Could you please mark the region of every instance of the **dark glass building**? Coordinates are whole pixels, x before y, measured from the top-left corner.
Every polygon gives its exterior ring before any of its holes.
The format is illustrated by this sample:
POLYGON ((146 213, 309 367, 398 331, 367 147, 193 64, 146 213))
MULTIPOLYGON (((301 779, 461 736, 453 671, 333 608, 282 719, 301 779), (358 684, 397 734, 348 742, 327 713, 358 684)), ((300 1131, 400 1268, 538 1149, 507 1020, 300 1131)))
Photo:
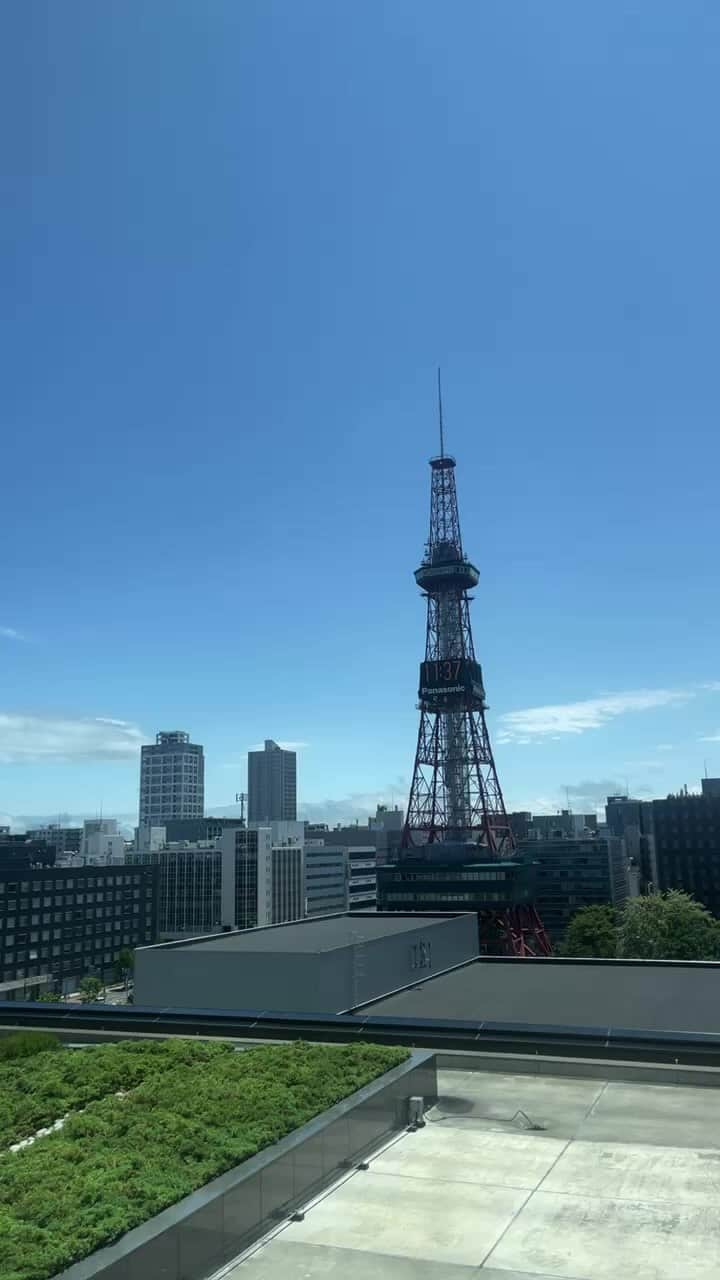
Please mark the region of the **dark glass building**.
POLYGON ((559 837, 524 840, 519 847, 523 856, 535 864, 538 912, 554 945, 561 941, 570 919, 582 907, 612 903, 621 906, 628 897, 629 885, 626 854, 620 839, 592 837, 577 839, 559 837))
POLYGON ((673 888, 684 890, 699 900, 720 919, 720 796, 717 779, 703 779, 703 791, 699 796, 683 793, 643 803, 641 816, 644 834, 648 837, 653 859, 648 873, 655 880, 654 887, 661 890, 673 888))
POLYGON ((379 912, 483 912, 483 924, 479 939, 480 949, 489 954, 502 951, 502 941, 487 920, 488 908, 503 913, 517 907, 535 903, 535 869, 532 863, 519 859, 484 862, 471 860, 474 846, 458 845, 453 857, 453 845, 428 846, 430 858, 404 856, 400 862, 377 867, 377 908, 379 912), (436 860, 442 847, 443 861, 436 860))
POLYGON ((22 998, 26 988, 50 986, 65 992, 75 989, 81 978, 90 974, 110 979, 121 950, 153 942, 156 937, 156 869, 152 867, 107 866, 61 867, 33 864, 27 856, 23 864, 5 859, 0 847, 0 948, 3 995, 22 998))

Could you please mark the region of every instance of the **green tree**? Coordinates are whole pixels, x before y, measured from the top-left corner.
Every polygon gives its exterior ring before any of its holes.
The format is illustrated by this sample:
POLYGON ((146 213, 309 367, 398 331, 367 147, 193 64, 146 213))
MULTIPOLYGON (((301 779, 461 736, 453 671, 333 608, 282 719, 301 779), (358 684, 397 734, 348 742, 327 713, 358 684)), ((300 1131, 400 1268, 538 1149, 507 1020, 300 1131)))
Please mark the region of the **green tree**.
POLYGON ((686 893, 673 889, 664 893, 630 899, 621 913, 618 932, 618 955, 627 958, 685 960, 710 960, 720 957, 720 922, 700 903, 686 893))
POLYGON ((100 978, 93 975, 88 975, 82 979, 79 985, 79 989, 82 1003, 89 1003, 94 1002, 103 990, 103 984, 100 978))
POLYGON ((38 996, 38 1002, 50 1002, 54 1003, 62 1001, 62 995, 53 991, 45 991, 38 996))
POLYGON ((133 971, 134 967, 134 953, 132 949, 124 947, 120 951, 115 966, 115 976, 117 981, 124 981, 127 988, 129 978, 133 971))
POLYGON ((609 905, 593 905, 582 908, 571 918, 566 931, 564 942, 559 950, 561 955, 575 957, 614 958, 617 952, 617 930, 615 909, 609 905))

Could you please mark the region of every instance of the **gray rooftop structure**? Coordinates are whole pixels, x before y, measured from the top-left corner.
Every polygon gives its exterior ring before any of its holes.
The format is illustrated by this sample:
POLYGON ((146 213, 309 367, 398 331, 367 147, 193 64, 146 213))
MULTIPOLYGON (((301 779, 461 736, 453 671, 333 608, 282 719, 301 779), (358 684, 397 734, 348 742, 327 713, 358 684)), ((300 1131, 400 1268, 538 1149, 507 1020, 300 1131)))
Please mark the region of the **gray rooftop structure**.
POLYGON ((477 918, 471 914, 442 914, 434 915, 367 912, 313 917, 287 924, 228 932, 141 948, 136 951, 135 978, 135 1002, 140 1005, 206 1010, 244 1010, 336 1014, 405 986, 424 973, 452 968, 478 955, 477 918))
POLYGON ((467 1022, 480 1021, 557 1026, 611 1027, 653 1031, 720 1032, 720 963, 707 962, 532 959, 479 959, 450 971, 427 979, 362 1007, 363 1014, 413 1019, 449 1019, 467 1022))
POLYGON ((344 913, 305 919, 292 923, 255 929, 236 931, 189 940, 174 945, 183 950, 200 947, 206 950, 234 951, 293 952, 312 953, 329 951, 396 935, 400 933, 417 931, 421 924, 429 927, 457 917, 453 914, 397 916, 393 913, 385 914, 357 914, 344 913))

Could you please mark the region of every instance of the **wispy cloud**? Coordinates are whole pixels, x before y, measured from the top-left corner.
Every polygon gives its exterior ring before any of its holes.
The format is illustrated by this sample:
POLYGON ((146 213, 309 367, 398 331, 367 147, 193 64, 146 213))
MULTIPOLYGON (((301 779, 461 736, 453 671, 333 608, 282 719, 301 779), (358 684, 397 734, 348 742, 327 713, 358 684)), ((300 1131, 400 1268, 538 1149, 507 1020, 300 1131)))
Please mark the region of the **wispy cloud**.
POLYGON ((584 810, 590 811, 603 806, 609 795, 625 795, 625 782, 621 783, 614 779, 601 779, 597 780, 584 780, 576 784, 569 784, 562 787, 563 798, 567 797, 577 806, 584 810))
POLYGON ((8 714, 0 713, 0 763, 68 762, 85 761, 123 761, 136 759, 145 736, 136 725, 120 719, 8 714))
POLYGON ((699 738, 699 741, 704 742, 716 742, 720 741, 720 732, 716 733, 717 734, 703 736, 699 738))
POLYGON ((0 626, 0 638, 2 638, 19 641, 23 641, 27 638, 19 631, 12 627, 4 626, 0 626))
POLYGON ((519 743, 531 739, 546 739, 568 734, 579 734, 601 727, 621 715, 667 706, 681 705, 696 695, 690 690, 656 689, 621 692, 575 702, 534 707, 507 713, 500 716, 498 741, 502 743, 519 743))

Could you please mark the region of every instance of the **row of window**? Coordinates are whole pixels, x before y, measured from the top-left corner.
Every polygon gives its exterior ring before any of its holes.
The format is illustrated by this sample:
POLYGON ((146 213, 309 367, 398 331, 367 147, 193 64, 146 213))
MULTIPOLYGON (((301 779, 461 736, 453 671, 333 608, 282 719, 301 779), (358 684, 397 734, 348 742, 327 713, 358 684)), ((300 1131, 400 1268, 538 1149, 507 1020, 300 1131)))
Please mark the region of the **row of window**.
POLYGON ((96 889, 99 882, 104 887, 129 887, 142 884, 144 878, 139 873, 106 875, 102 872, 88 879, 84 877, 68 877, 60 876, 43 879, 34 878, 30 881, 0 881, 0 894, 23 894, 55 891, 96 889))
MULTIPOLYGON (((454 902, 477 904, 477 895, 470 893, 448 893, 438 890, 433 892, 433 903, 436 905, 454 902)), ((389 892, 383 896, 383 901, 392 902, 421 902, 425 900, 425 896, 420 892, 415 893, 395 892, 389 892)), ((507 901, 507 894, 489 892, 483 894, 483 901, 507 901)))
POLYGON ((458 871, 447 870, 434 872, 430 871, 406 872, 397 872, 392 876, 393 883, 411 881, 431 882, 466 881, 506 881, 509 877, 504 870, 458 871))

